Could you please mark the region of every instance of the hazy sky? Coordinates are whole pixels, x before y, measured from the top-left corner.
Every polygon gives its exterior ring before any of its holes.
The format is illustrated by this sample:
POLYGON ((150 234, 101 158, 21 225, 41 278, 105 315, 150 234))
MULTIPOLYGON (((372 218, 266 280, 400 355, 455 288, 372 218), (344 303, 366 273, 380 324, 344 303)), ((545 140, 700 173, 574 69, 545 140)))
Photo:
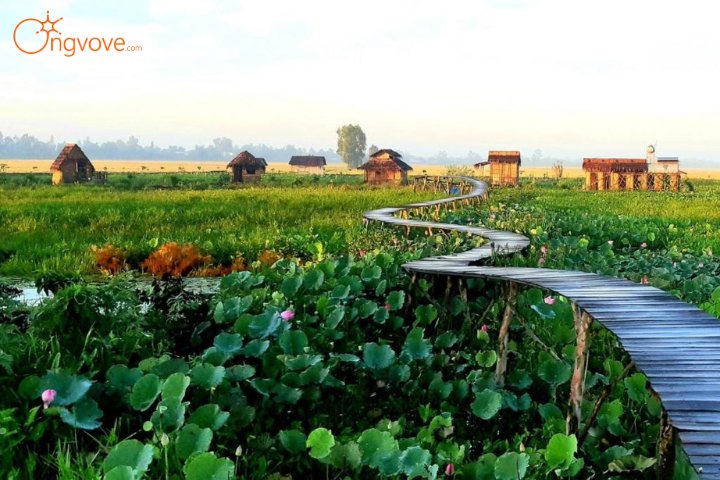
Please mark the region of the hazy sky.
POLYGON ((720 33, 714 1, 653 1, 449 0, 445 2, 418 0, 367 0, 350 2, 334 0, 22 0, 0 0, 0 131, 7 135, 29 132, 42 138, 107 140, 137 135, 142 143, 194 145, 224 134, 238 143, 292 144, 320 148, 336 144, 335 128, 344 123, 361 123, 370 143, 428 156, 442 150, 453 156, 495 149, 522 149, 528 159, 534 149, 542 149, 545 155, 569 158, 587 156, 642 156, 648 143, 658 142, 658 154, 714 162, 720 161, 720 61, 720 33), (27 16, 43 19, 48 8, 52 18, 65 17, 57 25, 62 37, 124 37, 128 45, 142 45, 143 52, 79 52, 71 59, 56 51, 26 56, 12 43, 14 26, 27 16))

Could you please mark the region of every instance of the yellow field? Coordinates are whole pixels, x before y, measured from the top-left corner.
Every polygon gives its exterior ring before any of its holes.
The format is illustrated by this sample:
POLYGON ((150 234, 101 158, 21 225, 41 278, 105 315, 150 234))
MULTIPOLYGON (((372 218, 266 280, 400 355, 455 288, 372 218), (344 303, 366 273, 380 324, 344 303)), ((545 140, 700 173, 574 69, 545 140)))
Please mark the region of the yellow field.
MULTIPOLYGON (((149 172, 194 172, 225 171, 226 162, 166 161, 102 160, 97 160, 93 162, 97 170, 105 170, 111 173, 149 172)), ((47 160, 0 160, 0 166, 5 165, 4 171, 10 173, 36 173, 49 172, 49 168, 52 162, 47 160)), ((521 171, 521 177, 553 177, 553 172, 551 166, 522 166, 521 171)), ((414 164, 412 174, 445 175, 449 167, 457 167, 456 165, 450 166, 414 164)), ((705 169, 683 168, 689 178, 700 179, 720 179, 720 169, 705 169)), ((327 173, 361 174, 360 170, 348 168, 339 164, 331 164, 326 169, 327 173)), ((292 171, 288 163, 272 162, 268 166, 268 172, 274 172, 283 173, 292 171)), ((565 167, 564 172, 564 178, 575 178, 582 177, 583 173, 581 167, 565 167)))
MULTIPOLYGON (((111 173, 149 172, 194 172, 225 171, 227 162, 166 161, 104 160, 94 160, 93 164, 97 170, 105 170, 111 173)), ((49 168, 52 162, 45 160, 0 160, 0 165, 8 165, 4 170, 9 173, 36 173, 49 172, 49 168)), ((447 173, 447 167, 436 165, 415 165, 413 174, 422 174, 423 170, 429 175, 443 175, 447 173)), ((326 173, 362 174, 362 170, 350 169, 340 164, 331 164, 326 167, 326 173)), ((281 173, 291 172, 290 164, 277 162, 269 162, 267 171, 281 173)))

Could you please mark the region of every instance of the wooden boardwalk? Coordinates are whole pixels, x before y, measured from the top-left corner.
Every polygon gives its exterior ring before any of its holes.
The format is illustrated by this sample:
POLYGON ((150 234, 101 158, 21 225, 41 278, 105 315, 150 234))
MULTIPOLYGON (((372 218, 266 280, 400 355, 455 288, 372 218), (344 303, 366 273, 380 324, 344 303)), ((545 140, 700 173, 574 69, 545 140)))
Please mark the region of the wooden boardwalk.
POLYGON ((683 447, 701 479, 720 479, 720 322, 712 316, 656 288, 617 278, 582 272, 535 268, 504 268, 473 265, 494 255, 522 252, 529 244, 529 239, 519 234, 477 227, 403 219, 405 210, 431 209, 457 202, 469 203, 486 197, 488 187, 482 181, 464 178, 474 186, 471 194, 393 208, 386 208, 365 212, 366 221, 376 221, 400 227, 458 231, 480 236, 488 240, 485 245, 460 254, 434 257, 407 263, 404 267, 410 272, 461 277, 477 277, 542 288, 566 297, 580 310, 615 334, 636 365, 647 377, 651 387, 660 396, 669 421, 681 439, 683 447))

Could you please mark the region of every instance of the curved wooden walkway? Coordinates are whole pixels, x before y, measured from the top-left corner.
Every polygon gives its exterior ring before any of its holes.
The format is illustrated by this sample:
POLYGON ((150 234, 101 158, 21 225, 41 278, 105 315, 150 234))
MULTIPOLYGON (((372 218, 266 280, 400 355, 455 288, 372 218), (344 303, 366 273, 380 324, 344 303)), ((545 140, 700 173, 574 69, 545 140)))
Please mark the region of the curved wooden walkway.
POLYGON ((365 221, 376 221, 405 228, 418 228, 465 232, 489 240, 485 245, 460 254, 433 257, 408 263, 403 267, 412 272, 461 277, 477 277, 542 288, 566 297, 583 313, 599 322, 615 334, 636 365, 647 377, 651 387, 661 398, 670 425, 676 429, 685 451, 701 479, 720 479, 720 322, 712 316, 654 287, 634 283, 627 280, 582 272, 535 268, 503 268, 472 265, 495 254, 519 253, 529 245, 529 239, 519 234, 478 227, 404 219, 395 215, 407 216, 405 211, 435 208, 456 202, 469 203, 487 197, 487 184, 478 180, 462 178, 473 185, 471 194, 398 207, 374 210, 364 213, 365 221))

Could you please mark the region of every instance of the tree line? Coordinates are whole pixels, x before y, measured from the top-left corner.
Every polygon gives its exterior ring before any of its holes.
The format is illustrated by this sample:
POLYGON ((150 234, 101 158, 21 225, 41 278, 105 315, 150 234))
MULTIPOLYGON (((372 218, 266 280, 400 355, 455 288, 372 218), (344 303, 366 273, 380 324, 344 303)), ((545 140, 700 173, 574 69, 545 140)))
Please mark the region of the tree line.
MULTIPOLYGON (((262 144, 235 145, 231 139, 224 137, 215 138, 210 145, 196 145, 190 149, 180 146, 172 145, 165 147, 159 147, 153 142, 147 145, 142 145, 136 136, 131 136, 126 140, 96 142, 88 138, 76 142, 91 159, 114 160, 154 160, 229 161, 241 151, 247 150, 257 157, 261 157, 270 162, 287 162, 292 155, 324 155, 329 162, 337 162, 341 158, 331 149, 307 149, 289 145, 278 148, 262 144)), ((43 158, 54 159, 64 147, 65 142, 58 142, 52 137, 46 142, 28 134, 17 136, 4 136, 0 131, 0 159, 39 159, 43 158)))
MULTIPOLYGON (((209 145, 196 145, 191 148, 174 145, 161 147, 152 142, 143 146, 137 137, 131 136, 126 140, 98 142, 87 138, 75 141, 91 159, 106 160, 228 161, 244 149, 256 156, 264 158, 269 162, 286 162, 294 155, 313 155, 324 156, 329 163, 336 163, 342 161, 350 168, 356 168, 380 148, 392 148, 400 152, 407 162, 419 164, 439 164, 444 165, 476 163, 483 160, 483 156, 470 150, 465 157, 450 156, 443 150, 432 156, 418 156, 404 150, 398 145, 367 146, 367 138, 359 125, 350 124, 337 128, 338 140, 337 151, 330 148, 310 149, 287 145, 279 148, 262 144, 251 144, 237 145, 230 138, 220 137, 213 139, 209 145)), ((58 142, 52 137, 47 141, 43 141, 32 135, 4 136, 0 131, 0 159, 54 159, 64 147, 65 142, 58 142)))

